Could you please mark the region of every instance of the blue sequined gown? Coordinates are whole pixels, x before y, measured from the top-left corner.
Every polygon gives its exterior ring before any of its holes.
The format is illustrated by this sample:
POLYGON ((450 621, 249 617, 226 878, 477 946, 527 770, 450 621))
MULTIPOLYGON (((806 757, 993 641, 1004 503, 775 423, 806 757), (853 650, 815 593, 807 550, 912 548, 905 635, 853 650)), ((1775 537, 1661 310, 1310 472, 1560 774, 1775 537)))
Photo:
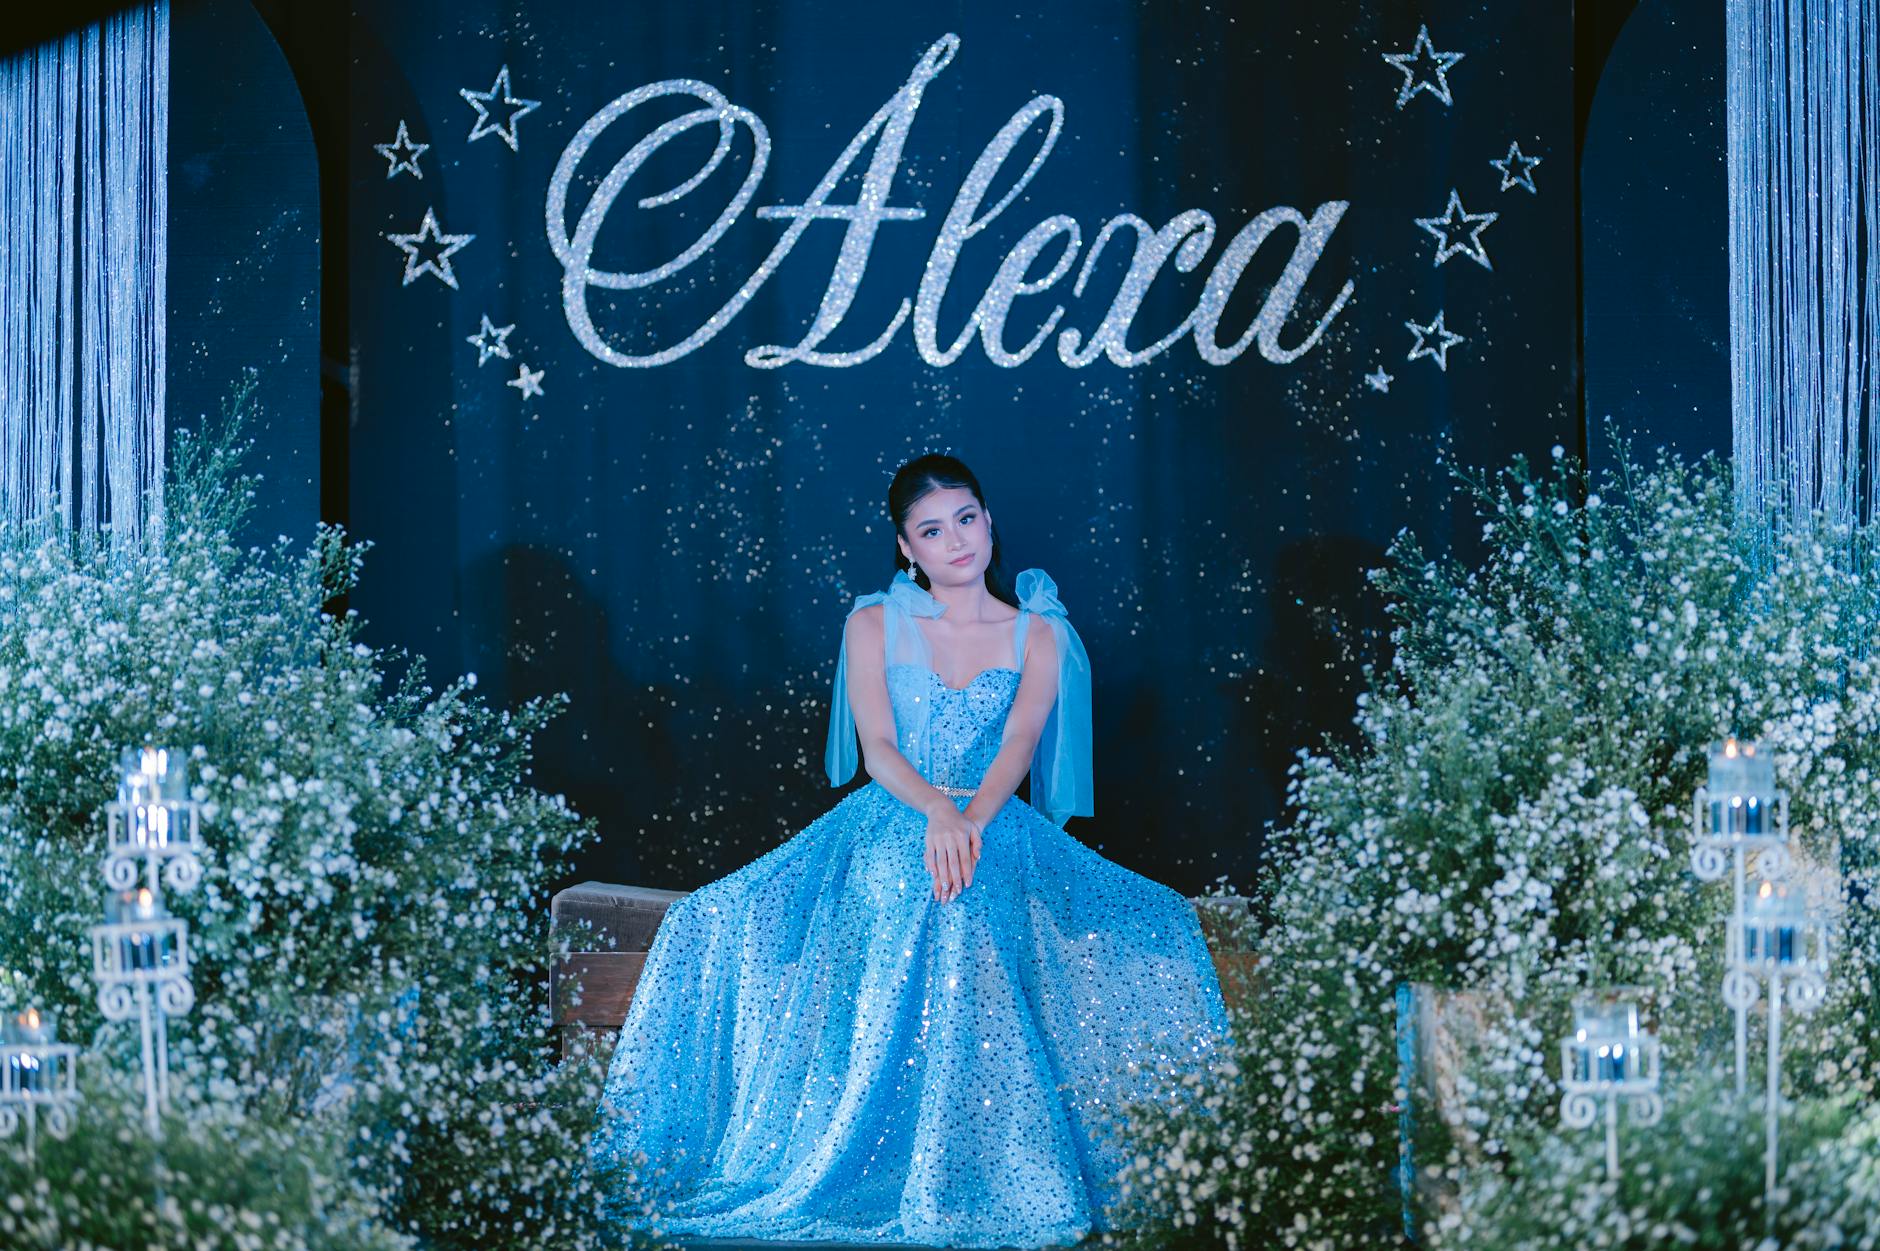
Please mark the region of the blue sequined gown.
MULTIPOLYGON (((616 1160, 641 1150, 667 1173, 660 1228, 672 1235, 989 1247, 1070 1244, 1103 1227, 1121 1157, 1090 1109, 1144 1091, 1145 1070, 1124 1064, 1140 1048, 1179 1068, 1223 1047, 1227 1026, 1220 990, 1190 900, 1102 857, 1015 795, 986 825, 973 883, 950 903, 935 902, 923 860, 925 817, 871 780, 770 853, 676 901, 660 924, 610 1062, 605 1098, 612 1108, 590 1150, 616 1160)), ((890 663, 885 674, 897 725, 921 719, 927 748, 914 763, 930 781, 972 786, 992 760, 1021 677, 1016 667, 989 668, 955 690, 928 667, 890 663)), ((619 1212, 623 1226, 644 1228, 643 1216, 619 1212)))

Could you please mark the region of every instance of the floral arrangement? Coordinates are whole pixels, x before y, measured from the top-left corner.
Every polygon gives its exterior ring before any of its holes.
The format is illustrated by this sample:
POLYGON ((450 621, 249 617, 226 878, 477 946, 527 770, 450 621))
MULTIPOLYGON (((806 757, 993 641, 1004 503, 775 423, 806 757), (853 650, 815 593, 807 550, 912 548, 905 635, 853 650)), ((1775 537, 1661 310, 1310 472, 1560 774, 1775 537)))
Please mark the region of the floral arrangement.
POLYGON ((1497 476, 1464 480, 1482 516, 1485 559, 1477 569, 1427 558, 1406 534, 1374 577, 1394 620, 1389 662, 1369 669, 1351 744, 1300 754, 1289 788, 1295 821, 1269 838, 1258 897, 1264 926, 1258 1006, 1235 1019, 1235 1055, 1199 1101, 1134 1117, 1127 1199, 1141 1219, 1115 1241, 1243 1247, 1522 1246, 1752 1245, 1767 1221, 1794 1245, 1876 1245, 1874 1146, 1880 1034, 1876 1024, 1875 832, 1880 830, 1880 583, 1870 577, 1877 535, 1796 531, 1758 547, 1737 530, 1728 471, 1716 461, 1621 463, 1596 483, 1556 449, 1556 466, 1538 475, 1522 460, 1497 476), (1728 733, 1759 739, 1773 758, 1806 857, 1838 869, 1846 897, 1826 1003, 1810 1017, 1785 1018, 1786 1096, 1795 1103, 1779 1215, 1763 1213, 1758 1131, 1736 1140, 1749 1111, 1717 1093, 1714 1072, 1734 1054, 1720 988, 1729 887, 1699 883, 1689 869, 1690 812, 1710 742, 1728 733), (1630 1138, 1622 1181, 1606 1184, 1597 1137, 1559 1128, 1559 1048, 1576 991, 1615 984, 1642 988, 1665 1050, 1668 1112, 1662 1126, 1630 1138), (1405 1131, 1406 1090, 1396 1031, 1399 991, 1414 984, 1466 995, 1482 1020, 1446 1094, 1440 1132, 1405 1131))
MULTIPOLYGON (((196 1009, 171 1024, 171 1068, 192 1116, 175 1116, 169 1199, 244 1205, 219 1243, 184 1235, 176 1213, 149 1245, 323 1246, 309 1222, 340 1208, 367 1214, 350 1244, 587 1248, 607 1240, 598 1203, 630 1193, 633 1178, 592 1175, 578 1166, 600 1102, 599 1060, 554 1061, 547 1018, 548 886, 596 831, 563 802, 528 785, 531 738, 557 709, 553 701, 498 712, 475 699, 473 675, 432 691, 415 659, 394 687, 384 672, 398 658, 362 644, 355 614, 330 610, 356 581, 365 548, 324 527, 304 551, 287 541, 243 551, 234 541, 255 486, 239 469, 247 387, 210 437, 176 439, 161 538, 140 548, 83 539, 52 521, 0 528, 0 899, 0 996, 53 1010, 66 1039, 91 1042, 80 1070, 137 1069, 137 1028, 104 1024, 95 1002, 86 927, 101 919, 103 818, 122 748, 154 743, 186 749, 207 852, 202 883, 165 901, 189 926, 196 1009), (248 1186, 240 1179, 272 1155, 305 1169, 305 1185, 248 1186), (249 1218, 309 1240, 250 1237, 249 1218)), ((26 1197, 6 1245, 115 1244, 100 1205, 149 1188, 150 1168, 102 1093, 81 1103, 81 1135, 124 1144, 95 1154, 47 1147, 35 1168, 0 1143, 1 1189, 26 1197)))
POLYGON ((1800 1100, 1785 1119, 1784 1147, 1790 1158, 1786 1202, 1770 1215, 1763 1212, 1763 1125, 1760 1111, 1732 1097, 1731 1084, 1702 1074, 1670 1084, 1665 1120, 1636 1131, 1629 1140, 1631 1158, 1652 1163, 1610 1179, 1583 1135, 1540 1126, 1520 1152, 1521 1168, 1485 1172, 1464 1189, 1459 1207, 1442 1218, 1437 1235, 1442 1245, 1503 1251, 1598 1251, 1674 1245, 1701 1248, 1784 1247, 1810 1251, 1874 1246, 1880 1238, 1880 1106, 1870 1104, 1857 1115, 1852 1097, 1800 1100))
POLYGON ((310 1118, 282 1124, 249 1114, 237 1100, 204 1099, 198 1089, 183 1085, 158 1137, 151 1136, 142 1119, 142 1093, 128 1071, 93 1062, 80 1067, 82 1104, 69 1139, 40 1136, 33 1167, 10 1153, 0 1154, 0 1176, 7 1196, 0 1208, 0 1245, 21 1251, 64 1251, 68 1248, 208 1248, 231 1251, 417 1251, 418 1241, 392 1230, 383 1218, 385 1196, 328 1164, 345 1156, 346 1126, 342 1118, 310 1118))

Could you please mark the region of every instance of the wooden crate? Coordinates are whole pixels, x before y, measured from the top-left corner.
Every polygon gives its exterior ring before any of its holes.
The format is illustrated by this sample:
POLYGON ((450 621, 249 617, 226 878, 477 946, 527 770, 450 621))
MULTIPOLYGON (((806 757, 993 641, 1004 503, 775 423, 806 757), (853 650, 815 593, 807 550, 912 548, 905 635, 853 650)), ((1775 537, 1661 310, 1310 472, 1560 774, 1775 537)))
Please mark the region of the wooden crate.
POLYGON ((551 1013, 564 1057, 598 1046, 610 1045, 625 1018, 654 936, 667 908, 686 892, 587 881, 557 893, 551 903, 552 924, 557 933, 572 936, 593 947, 574 950, 551 971, 550 991, 551 1013))

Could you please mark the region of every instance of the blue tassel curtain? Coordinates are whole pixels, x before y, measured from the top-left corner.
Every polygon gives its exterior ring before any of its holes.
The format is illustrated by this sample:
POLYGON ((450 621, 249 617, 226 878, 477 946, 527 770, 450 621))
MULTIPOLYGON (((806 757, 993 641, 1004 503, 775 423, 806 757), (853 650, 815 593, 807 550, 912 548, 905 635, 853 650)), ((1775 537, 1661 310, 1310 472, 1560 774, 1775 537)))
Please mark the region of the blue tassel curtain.
POLYGON ((1727 11, 1727 102, 1733 447, 1739 516, 1765 547, 1778 529, 1856 524, 1874 519, 1880 488, 1874 470, 1880 451, 1880 255, 1880 96, 1874 0, 1729 0, 1727 11))
POLYGON ((166 2, 138 5, 0 63, 0 410, 0 516, 19 523, 56 513, 81 533, 108 529, 121 541, 161 531, 164 446, 169 18, 166 2))

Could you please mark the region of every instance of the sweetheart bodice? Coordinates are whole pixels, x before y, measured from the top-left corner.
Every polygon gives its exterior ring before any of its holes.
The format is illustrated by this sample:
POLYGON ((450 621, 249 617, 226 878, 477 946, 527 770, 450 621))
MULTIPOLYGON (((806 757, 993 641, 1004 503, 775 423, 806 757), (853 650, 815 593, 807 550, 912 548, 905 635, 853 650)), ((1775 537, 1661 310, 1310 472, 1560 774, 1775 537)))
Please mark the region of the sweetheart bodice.
POLYGON ((1049 630, 1056 664, 1046 664, 1047 708, 1027 769, 1029 802, 1060 828, 1071 816, 1093 814, 1089 657, 1047 574, 1034 568, 1021 571, 1013 584, 1019 610, 1012 623, 1013 668, 985 668, 963 688, 948 688, 932 668, 932 650, 919 621, 941 616, 946 609, 901 569, 887 591, 858 595, 845 623, 834 675, 823 766, 832 786, 843 786, 854 776, 859 759, 856 726, 847 686, 855 623, 860 612, 880 604, 881 648, 899 750, 924 776, 943 786, 977 787, 1003 742, 1003 732, 1036 624, 1049 630))
POLYGON ((1001 746, 1005 722, 1020 681, 1020 671, 1005 667, 983 668, 964 688, 949 688, 933 670, 923 665, 896 663, 887 666, 885 674, 901 752, 928 781, 939 786, 976 787, 1001 746))

